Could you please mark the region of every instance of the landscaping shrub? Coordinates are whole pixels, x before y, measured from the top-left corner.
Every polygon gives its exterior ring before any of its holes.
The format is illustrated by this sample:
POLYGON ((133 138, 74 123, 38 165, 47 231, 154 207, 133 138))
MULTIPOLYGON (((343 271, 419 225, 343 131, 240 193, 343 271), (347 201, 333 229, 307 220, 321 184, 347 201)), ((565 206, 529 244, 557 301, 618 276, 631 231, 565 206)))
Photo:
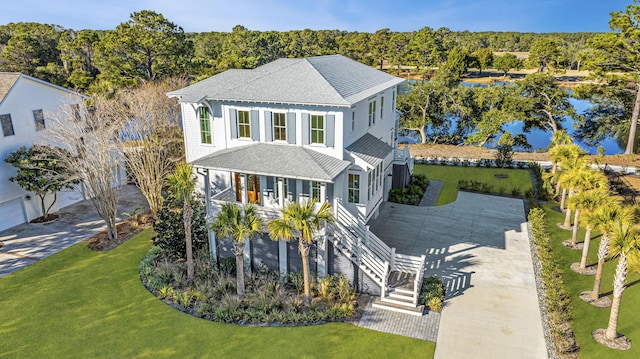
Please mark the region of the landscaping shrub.
MULTIPOLYGON (((164 251, 178 258, 186 258, 186 252, 184 228, 182 202, 178 203, 170 198, 165 198, 162 208, 158 213, 153 225, 156 236, 152 238, 153 244, 160 247, 164 251)), ((204 204, 198 200, 194 199, 190 201, 193 210, 192 223, 192 231, 194 251, 200 250, 208 247, 208 236, 206 224, 206 210, 204 204)))
POLYGON ((303 281, 301 273, 291 273, 286 283, 280 282, 280 273, 263 266, 245 277, 246 285, 246 295, 240 300, 236 295, 235 265, 234 258, 223 258, 217 267, 211 265, 207 251, 201 250, 195 253, 195 280, 188 288, 185 278, 186 269, 184 261, 176 259, 173 255, 154 246, 143 259, 140 265, 140 273, 144 284, 159 297, 194 315, 221 322, 246 324, 306 325, 328 321, 342 321, 349 318, 355 313, 357 294, 345 276, 328 276, 318 281, 312 288, 313 298, 308 304, 302 299, 303 281))
POLYGON ((421 174, 417 174, 412 176, 409 185, 403 188, 397 189, 391 189, 389 193, 389 202, 413 205, 418 205, 420 202, 429 183, 428 179, 425 175, 421 174))
POLYGON ((530 211, 528 219, 531 227, 531 231, 537 250, 537 256, 540 263, 542 283, 545 295, 543 297, 543 308, 547 313, 552 331, 552 335, 559 355, 563 358, 571 358, 575 357, 578 349, 571 326, 571 322, 573 317, 573 308, 570 295, 566 290, 564 286, 564 281, 560 273, 560 267, 556 261, 552 250, 551 239, 547 231, 545 223, 545 214, 543 209, 538 208, 534 208, 530 211))
POLYGON ((441 312, 445 297, 445 289, 443 283, 441 279, 435 276, 430 276, 424 280, 421 290, 419 299, 421 304, 423 304, 427 307, 432 311, 437 312, 441 312))

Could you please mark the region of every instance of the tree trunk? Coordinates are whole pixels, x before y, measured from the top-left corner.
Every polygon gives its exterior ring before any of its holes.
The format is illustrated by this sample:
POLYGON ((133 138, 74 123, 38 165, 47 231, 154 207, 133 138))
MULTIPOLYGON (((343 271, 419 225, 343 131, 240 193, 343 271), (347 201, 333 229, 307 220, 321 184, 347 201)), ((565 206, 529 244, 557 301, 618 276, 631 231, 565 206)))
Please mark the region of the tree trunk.
POLYGON ((617 337, 617 325, 619 314, 619 310, 621 301, 621 297, 625 287, 627 267, 627 261, 626 254, 622 251, 617 265, 614 280, 613 298, 610 315, 608 326, 605 333, 606 339, 612 340, 617 337))
POLYGON ((301 254, 303 267, 304 291, 304 298, 307 303, 311 300, 310 286, 310 271, 308 258, 309 252, 309 246, 301 237, 299 240, 299 250, 301 254))
POLYGON ((567 208, 565 214, 565 219, 563 225, 566 229, 567 228, 571 227, 571 216, 572 212, 570 208, 567 208))
POLYGON ((577 243, 577 239, 579 224, 579 218, 580 208, 576 206, 574 217, 574 223, 572 232, 572 236, 571 243, 572 247, 575 247, 577 243))
POLYGON ((419 129, 418 130, 420 134, 421 140, 421 144, 426 144, 427 139, 426 138, 426 130, 425 132, 424 127, 423 127, 419 129))
POLYGON ((587 225, 584 239, 582 255, 580 265, 581 270, 586 268, 586 262, 588 257, 588 253, 590 244, 592 230, 590 226, 588 225, 587 225))
MULTIPOLYGON (((566 192, 566 188, 563 188, 562 191, 560 204, 560 208, 561 210, 565 208, 566 192)), ((559 187, 560 186, 560 182, 557 182, 557 187, 559 187)), ((556 194, 558 193, 559 189, 557 188, 556 190, 556 194)))
POLYGON ((602 276, 603 268, 605 261, 599 259, 598 261, 597 268, 594 281, 594 285, 593 290, 591 294, 591 299, 596 301, 599 297, 600 285, 602 276))
POLYGON ((238 299, 243 298, 245 294, 244 271, 244 257, 243 253, 237 254, 235 255, 236 259, 236 271, 237 289, 237 293, 238 299))
POLYGON ((194 278, 194 262, 193 255, 191 225, 192 227, 192 209, 190 203, 186 197, 183 204, 183 217, 185 233, 186 251, 187 263, 187 283, 191 284, 194 278))
POLYGON ((604 233, 603 232, 601 241, 598 250, 598 262, 597 269, 594 281, 594 286, 592 294, 592 299, 596 301, 599 297, 600 286, 604 264, 608 253, 609 247, 609 239, 608 234, 604 233))
POLYGON ((107 231, 109 240, 114 242, 117 241, 117 229, 115 221, 115 218, 110 218, 107 219, 109 220, 105 220, 107 227, 107 231))
POLYGON ((640 110, 640 83, 636 83, 636 97, 630 125, 629 135, 626 148, 624 154, 632 154, 635 146, 636 129, 637 127, 640 110))

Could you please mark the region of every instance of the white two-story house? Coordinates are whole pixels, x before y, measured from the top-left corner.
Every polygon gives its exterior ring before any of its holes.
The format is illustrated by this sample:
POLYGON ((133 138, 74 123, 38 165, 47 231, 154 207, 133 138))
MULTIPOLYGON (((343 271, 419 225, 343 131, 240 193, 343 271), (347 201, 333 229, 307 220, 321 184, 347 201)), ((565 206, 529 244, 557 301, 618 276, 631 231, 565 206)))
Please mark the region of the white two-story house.
MULTIPOLYGON (((375 218, 392 185, 403 186, 409 181, 413 163, 406 148, 398 151, 396 144, 398 121, 396 110, 397 88, 404 80, 338 55, 297 59, 280 59, 252 70, 230 70, 187 87, 167 94, 172 97, 177 97, 181 106, 187 161, 193 164, 198 177, 199 189, 204 195, 209 216, 214 215, 221 204, 226 202, 255 203, 258 211, 267 219, 279 216, 278 210, 293 201, 304 201, 313 198, 331 203, 336 215, 336 224, 320 235, 312 257, 318 276, 339 273, 346 275, 355 287, 389 300, 392 292, 399 293, 393 279, 407 273, 413 280, 401 303, 415 308, 423 273, 424 257, 415 257, 398 254, 370 231, 366 223, 375 218)), ((297 250, 281 240, 276 244, 268 239, 259 238, 245 243, 245 263, 259 263, 278 268, 282 274, 296 269, 295 259, 297 250)), ((229 252, 222 242, 217 241, 215 233, 209 232, 212 259, 229 252)))
POLYGON ((408 153, 396 150, 397 121, 396 106, 397 87, 404 80, 339 55, 298 59, 280 59, 252 70, 229 70, 167 95, 178 98, 181 105, 187 161, 193 164, 198 174, 200 189, 217 199, 242 203, 252 202, 264 209, 282 208, 288 202, 315 198, 335 205, 339 203, 365 222, 376 216, 380 203, 386 199, 394 173, 405 174, 408 170, 408 153))
MULTIPOLYGON (((34 194, 26 192, 17 184, 8 180, 16 174, 16 169, 4 160, 8 155, 23 146, 29 147, 42 141, 41 131, 47 128, 50 124, 50 115, 62 111, 62 106, 69 106, 72 111, 79 111, 83 96, 75 92, 33 77, 18 73, 0 73, 0 231, 34 219, 42 215, 38 198, 34 194)), ((57 193, 57 200, 50 212, 54 213, 59 209, 83 199, 82 192, 74 190, 65 190, 57 193)), ((46 200, 48 206, 53 201, 54 196, 50 195, 46 200)))

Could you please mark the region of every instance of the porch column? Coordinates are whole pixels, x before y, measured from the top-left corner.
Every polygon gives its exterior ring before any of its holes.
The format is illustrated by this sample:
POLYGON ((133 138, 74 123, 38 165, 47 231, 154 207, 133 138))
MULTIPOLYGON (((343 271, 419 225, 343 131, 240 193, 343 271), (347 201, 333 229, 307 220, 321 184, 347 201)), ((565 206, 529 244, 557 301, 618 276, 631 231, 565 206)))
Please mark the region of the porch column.
POLYGON ((217 244, 216 233, 210 229, 210 225, 213 220, 213 212, 211 200, 211 192, 210 177, 210 173, 208 169, 204 169, 204 178, 205 184, 204 189, 205 195, 206 213, 208 233, 208 237, 211 263, 215 265, 217 262, 217 244))
POLYGON ((247 175, 245 174, 241 174, 240 177, 241 185, 240 183, 241 194, 242 206, 247 205, 248 201, 247 184, 247 175))
POLYGON ((279 208, 284 208, 284 200, 286 196, 286 193, 284 193, 284 182, 282 177, 278 177, 277 180, 278 191, 279 195, 278 202, 279 208))
POLYGON ((328 247, 329 241, 326 235, 326 230, 325 233, 318 238, 317 242, 317 274, 318 278, 322 278, 327 275, 328 261, 328 247))
POLYGON ((286 281, 286 278, 288 273, 287 269, 288 267, 287 244, 287 242, 283 240, 279 240, 278 242, 279 264, 279 268, 281 281, 286 281))
POLYGON ((326 192, 326 184, 325 182, 321 182, 320 185, 320 201, 321 203, 326 201, 328 200, 326 192))
POLYGON ((243 253, 244 259, 244 270, 246 274, 250 274, 251 272, 252 262, 251 264, 252 259, 251 252, 251 244, 250 240, 245 239, 245 245, 243 253))

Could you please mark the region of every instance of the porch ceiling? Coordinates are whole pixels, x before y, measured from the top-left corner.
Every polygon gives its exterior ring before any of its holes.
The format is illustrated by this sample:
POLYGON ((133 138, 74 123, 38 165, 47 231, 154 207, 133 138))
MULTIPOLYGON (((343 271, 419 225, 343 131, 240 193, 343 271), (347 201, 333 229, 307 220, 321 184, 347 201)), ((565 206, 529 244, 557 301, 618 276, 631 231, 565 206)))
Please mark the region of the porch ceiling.
POLYGON ((367 133, 345 149, 355 156, 361 159, 373 167, 377 165, 387 157, 394 149, 386 143, 372 135, 367 133))
POLYGON ((291 178, 324 182, 332 182, 342 172, 350 166, 350 162, 342 160, 299 146, 258 143, 250 145, 225 149, 193 161, 193 166, 219 170, 291 178))

